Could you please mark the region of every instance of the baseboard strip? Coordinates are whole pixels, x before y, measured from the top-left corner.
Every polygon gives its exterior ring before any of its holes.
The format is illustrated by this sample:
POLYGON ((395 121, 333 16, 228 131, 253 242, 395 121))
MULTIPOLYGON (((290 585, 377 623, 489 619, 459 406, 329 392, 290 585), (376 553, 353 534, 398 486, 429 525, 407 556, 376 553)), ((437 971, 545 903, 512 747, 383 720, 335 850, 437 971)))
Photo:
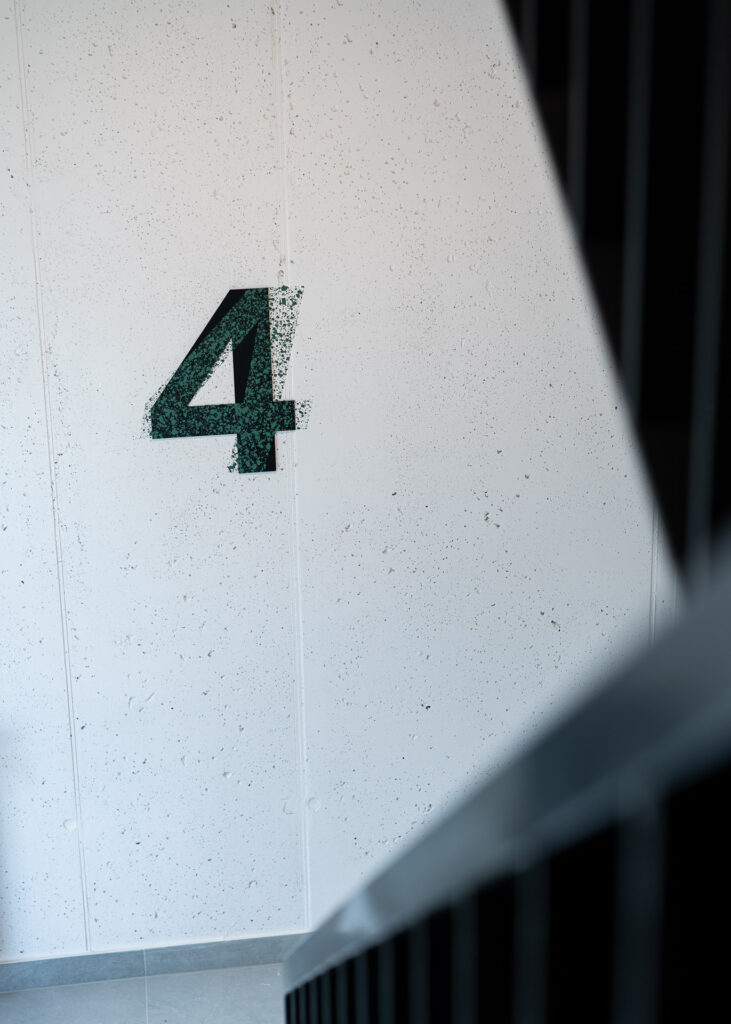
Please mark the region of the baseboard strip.
POLYGON ((254 966, 282 962, 304 937, 303 933, 194 944, 190 944, 135 950, 83 954, 72 956, 0 963, 0 992, 128 978, 236 967, 254 966))

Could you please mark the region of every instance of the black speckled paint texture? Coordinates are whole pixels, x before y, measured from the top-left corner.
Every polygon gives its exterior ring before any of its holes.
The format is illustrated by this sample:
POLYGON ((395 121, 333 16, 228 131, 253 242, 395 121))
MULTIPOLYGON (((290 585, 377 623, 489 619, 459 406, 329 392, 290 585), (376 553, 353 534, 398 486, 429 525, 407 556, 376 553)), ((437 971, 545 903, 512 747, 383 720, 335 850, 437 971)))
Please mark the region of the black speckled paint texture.
POLYGON ((281 395, 291 352, 297 307, 303 291, 284 286, 276 289, 259 288, 231 290, 150 409, 150 433, 153 438, 172 438, 227 434, 236 434, 231 470, 241 473, 257 473, 276 470, 274 435, 277 431, 295 430, 295 403, 290 400, 275 400, 275 394, 281 395), (235 402, 228 404, 190 406, 190 402, 225 356, 230 342, 233 352, 235 402))

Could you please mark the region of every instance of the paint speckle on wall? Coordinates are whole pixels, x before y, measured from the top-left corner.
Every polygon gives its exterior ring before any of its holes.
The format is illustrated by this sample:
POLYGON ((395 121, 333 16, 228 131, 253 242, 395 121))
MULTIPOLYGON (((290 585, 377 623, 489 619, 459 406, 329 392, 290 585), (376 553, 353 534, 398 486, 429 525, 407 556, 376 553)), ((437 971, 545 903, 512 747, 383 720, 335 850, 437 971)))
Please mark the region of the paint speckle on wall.
POLYGON ((312 407, 312 403, 309 399, 301 400, 295 402, 295 420, 297 429, 306 429, 309 422, 312 407))
POLYGON ((282 400, 288 371, 298 316, 304 288, 284 286, 269 289, 269 312, 271 335, 271 356, 273 392, 275 400, 282 400))

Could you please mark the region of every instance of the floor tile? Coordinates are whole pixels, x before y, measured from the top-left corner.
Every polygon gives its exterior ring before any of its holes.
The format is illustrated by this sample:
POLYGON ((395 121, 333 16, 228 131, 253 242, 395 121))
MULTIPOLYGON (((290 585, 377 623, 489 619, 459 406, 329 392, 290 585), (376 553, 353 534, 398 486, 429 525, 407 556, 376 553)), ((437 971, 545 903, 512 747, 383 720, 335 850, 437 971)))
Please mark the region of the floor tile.
POLYGON ((12 992, 0 993, 0 1021, 4 1024, 146 1024, 145 978, 129 978, 127 979, 24 990, 12 992))
POLYGON ((155 976, 148 978, 148 1024, 283 1024, 284 1017, 283 1004, 282 971, 281 964, 155 976))

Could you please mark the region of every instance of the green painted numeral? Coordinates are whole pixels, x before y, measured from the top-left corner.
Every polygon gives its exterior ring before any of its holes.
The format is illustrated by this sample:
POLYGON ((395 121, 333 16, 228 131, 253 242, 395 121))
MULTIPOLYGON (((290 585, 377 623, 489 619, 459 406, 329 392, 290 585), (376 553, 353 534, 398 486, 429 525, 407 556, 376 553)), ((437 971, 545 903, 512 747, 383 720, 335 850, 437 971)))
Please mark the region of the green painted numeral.
POLYGON ((150 425, 152 438, 173 438, 229 434, 236 434, 234 466, 229 467, 243 474, 276 470, 274 436, 275 432, 295 429, 295 403, 291 401, 275 401, 273 394, 269 301, 269 289, 231 290, 150 409, 150 425), (224 356, 229 342, 232 346, 234 371, 234 404, 190 406, 189 404, 224 356))

